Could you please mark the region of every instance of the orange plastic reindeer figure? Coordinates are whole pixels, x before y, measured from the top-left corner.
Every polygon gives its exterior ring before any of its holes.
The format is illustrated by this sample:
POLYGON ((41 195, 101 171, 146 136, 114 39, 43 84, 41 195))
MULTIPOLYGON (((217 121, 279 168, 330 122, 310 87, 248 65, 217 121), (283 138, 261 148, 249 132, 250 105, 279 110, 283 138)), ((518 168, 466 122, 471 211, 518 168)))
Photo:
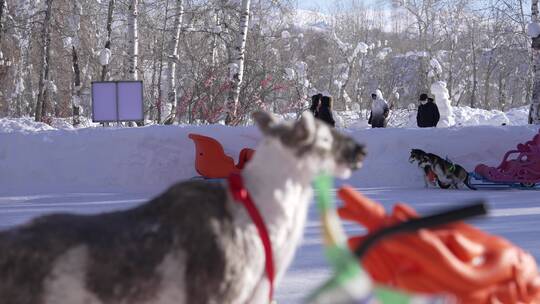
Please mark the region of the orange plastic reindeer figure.
MULTIPOLYGON (((501 237, 490 235, 468 224, 459 222, 432 229, 422 229, 417 232, 398 235, 384 239, 375 245, 362 259, 362 264, 376 282, 415 293, 440 294, 450 294, 456 297, 459 303, 468 304, 488 304, 540 303, 540 278, 534 258, 530 255, 501 237)), ((418 217, 417 212, 406 204, 395 204, 392 214, 386 214, 383 206, 360 194, 350 187, 342 187, 337 194, 345 204, 337 211, 341 218, 359 223, 365 227, 369 233, 365 236, 356 236, 349 239, 349 245, 353 250, 358 247, 369 234, 382 228, 418 217)))

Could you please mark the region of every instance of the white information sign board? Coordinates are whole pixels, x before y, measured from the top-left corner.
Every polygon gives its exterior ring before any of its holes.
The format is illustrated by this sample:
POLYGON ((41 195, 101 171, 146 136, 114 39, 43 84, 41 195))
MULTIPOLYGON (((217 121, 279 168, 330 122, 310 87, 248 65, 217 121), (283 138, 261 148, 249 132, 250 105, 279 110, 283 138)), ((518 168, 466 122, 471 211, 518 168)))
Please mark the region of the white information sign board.
POLYGON ((93 122, 115 122, 140 121, 144 121, 143 98, 143 85, 142 81, 116 81, 112 82, 92 82, 92 114, 93 122))

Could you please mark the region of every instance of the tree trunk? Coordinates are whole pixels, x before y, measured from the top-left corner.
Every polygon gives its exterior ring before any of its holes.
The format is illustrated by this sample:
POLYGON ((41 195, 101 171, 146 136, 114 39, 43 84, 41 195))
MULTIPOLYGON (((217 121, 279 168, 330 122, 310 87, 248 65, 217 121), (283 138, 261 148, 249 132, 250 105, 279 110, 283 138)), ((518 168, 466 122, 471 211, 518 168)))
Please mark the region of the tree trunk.
POLYGON ((21 48, 21 52, 23 55, 22 65, 23 64, 25 68, 24 74, 21 70, 21 75, 24 75, 24 85, 25 89, 23 92, 22 105, 24 113, 28 113, 28 115, 35 115, 35 108, 33 107, 34 99, 33 93, 34 89, 34 81, 32 77, 34 73, 34 67, 30 64, 31 60, 31 55, 34 43, 35 43, 30 34, 28 41, 28 44, 26 48, 21 48))
POLYGON ((2 40, 3 26, 3 19, 5 3, 5 0, 0 0, 0 44, 2 40))
POLYGON ((156 98, 156 91, 155 91, 157 87, 156 83, 157 75, 157 58, 156 53, 157 51, 158 39, 157 37, 154 37, 153 46, 154 44, 153 52, 153 56, 151 84, 151 89, 150 98, 152 105, 150 108, 151 110, 149 115, 149 119, 152 120, 157 120, 157 115, 158 107, 160 106, 158 102, 155 102, 156 98))
POLYGON ((491 60, 492 62, 491 56, 485 73, 484 83, 483 104, 479 107, 484 108, 486 108, 491 110, 490 99, 490 84, 492 71, 491 66, 491 60))
MULTIPOLYGON (((111 41, 112 27, 113 17, 115 6, 115 0, 110 0, 109 2, 107 19, 107 23, 106 27, 107 31, 107 40, 105 44, 105 49, 111 50, 111 41)), ((105 81, 107 79, 108 69, 108 63, 102 66, 101 81, 105 81)))
POLYGON ((236 121, 237 117, 238 104, 243 77, 245 53, 245 48, 248 30, 250 9, 250 0, 242 0, 240 22, 240 29, 238 33, 236 44, 234 47, 232 59, 229 64, 229 72, 230 78, 229 80, 231 84, 230 92, 226 104, 226 116, 225 123, 229 125, 236 121))
MULTIPOLYGON (((540 55, 538 50, 533 49, 533 64, 534 78, 532 95, 528 122, 531 124, 540 124, 540 55)), ((535 23, 539 22, 538 0, 532 0, 531 4, 532 22, 535 23)))
MULTIPOLYGON (((3 93, 5 92, 2 92, 3 86, 0 86, 0 115, 9 115, 10 110, 8 109, 10 108, 8 99, 3 93)), ((6 2, 5 4, 5 0, 0 0, 0 56, 3 56, 2 51, 3 48, 1 47, 2 43, 2 36, 4 28, 3 23, 3 18, 6 2)), ((0 79, 0 83, 4 83, 6 82, 6 78, 9 77, 7 71, 5 74, 1 72, 0 79)))
POLYGON ((506 110, 506 81, 506 77, 502 77, 505 76, 501 73, 499 73, 498 82, 498 102, 499 108, 502 112, 506 110))
POLYGON ((138 80, 138 73, 137 71, 138 65, 138 4, 139 0, 130 0, 129 10, 128 17, 128 61, 129 59, 128 68, 128 80, 138 80))
POLYGON ((72 100, 73 122, 74 127, 80 125, 80 116, 81 86, 81 80, 79 64, 77 51, 75 47, 76 46, 72 46, 72 53, 73 73, 74 71, 73 78, 72 100))
MULTIPOLYGON (((76 45, 72 45, 72 55, 73 77, 72 100, 72 109, 73 125, 77 127, 80 123, 80 119, 81 89, 81 75, 79 65, 78 53, 77 50, 76 45)), ((78 45, 79 36, 80 18, 82 8, 79 0, 73 0, 73 19, 77 21, 73 28, 70 30, 74 31, 71 33, 78 45)))
POLYGON ((477 70, 476 53, 475 48, 476 48, 474 32, 474 28, 471 31, 471 51, 472 55, 473 73, 473 81, 471 93, 470 107, 473 108, 475 107, 476 103, 477 80, 477 70))
POLYGON ((157 87, 158 91, 157 104, 158 106, 156 107, 157 111, 157 123, 161 123, 162 119, 162 115, 163 105, 162 97, 163 93, 162 86, 163 59, 164 50, 165 38, 167 31, 167 26, 169 7, 169 0, 166 0, 165 14, 162 31, 161 32, 161 41, 159 55, 159 65, 158 76, 157 87))
POLYGON ((174 123, 176 116, 177 107, 176 72, 176 63, 179 59, 178 50, 179 40, 182 27, 183 15, 184 13, 183 0, 177 0, 175 14, 175 18, 173 30, 173 33, 172 33, 168 51, 170 52, 168 63, 167 72, 167 105, 171 108, 170 113, 166 113, 167 117, 164 123, 166 124, 170 124, 174 123))
POLYGON ((50 28, 51 12, 52 8, 53 0, 46 0, 45 16, 43 21, 42 36, 41 64, 41 71, 40 73, 38 99, 37 97, 35 116, 35 121, 41 122, 46 114, 47 108, 47 91, 49 86, 48 82, 49 78, 50 45, 51 40, 50 33, 50 28))

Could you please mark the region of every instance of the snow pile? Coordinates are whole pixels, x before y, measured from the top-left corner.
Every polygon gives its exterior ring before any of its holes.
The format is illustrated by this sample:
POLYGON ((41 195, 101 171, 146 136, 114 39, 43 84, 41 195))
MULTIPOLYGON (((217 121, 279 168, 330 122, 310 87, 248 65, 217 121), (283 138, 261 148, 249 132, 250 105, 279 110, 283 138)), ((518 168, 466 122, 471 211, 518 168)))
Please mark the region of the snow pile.
MULTIPOLYGON (((454 107, 454 116, 456 121, 456 125, 463 126, 488 125, 498 126, 503 125, 515 125, 507 114, 501 111, 495 110, 491 111, 487 111, 480 109, 472 108, 466 106, 462 107, 454 107)), ((522 113, 526 115, 526 113, 522 113)))
MULTIPOLYGON (((0 118, 0 133, 23 133, 25 134, 43 131, 64 130, 71 130, 75 129, 71 118, 52 118, 50 125, 42 122, 36 122, 34 118, 26 117, 21 118, 0 118)), ((80 117, 80 121, 79 128, 98 127, 100 123, 93 123, 90 118, 84 117, 80 117)))
POLYGON ((9 119, 7 118, 0 118, 0 133, 30 133, 40 131, 52 130, 56 129, 47 124, 39 122, 35 122, 34 118, 27 117, 23 118, 18 118, 14 119, 14 118, 9 119))
POLYGON ((440 120, 436 127, 447 127, 455 125, 455 119, 453 116, 453 112, 450 100, 449 99, 449 95, 448 91, 446 87, 446 83, 441 81, 436 81, 431 86, 431 92, 435 97, 435 102, 438 107, 440 115, 440 120))
MULTIPOLYGON (((255 148, 261 136, 256 127, 197 126, 150 126, 139 128, 92 128, 69 130, 54 130, 46 124, 29 124, 27 120, 0 120, 0 193, 23 194, 61 192, 73 192, 158 193, 175 182, 197 176, 194 166, 195 151, 193 142, 188 138, 188 133, 198 133, 216 138, 223 146, 226 153, 236 159, 240 150, 245 147, 255 148)), ((408 161, 410 149, 418 148, 449 158, 471 171, 478 163, 497 165, 506 151, 515 148, 516 144, 531 139, 537 131, 538 126, 486 126, 425 129, 368 129, 361 126, 342 130, 367 146, 368 155, 363 169, 353 175, 348 183, 361 187, 379 187, 384 186, 419 187, 423 186, 422 172, 408 161)))
MULTIPOLYGON (((518 126, 527 124, 528 112, 529 110, 527 106, 511 109, 505 113, 498 110, 489 110, 473 108, 464 106, 462 107, 452 107, 454 120, 456 126, 474 126, 478 125, 501 126, 502 124, 518 126)), ((365 110, 357 111, 342 111, 333 113, 338 127, 345 128, 370 128, 371 126, 367 124, 367 120, 369 113, 365 110)), ((397 109, 391 111, 388 124, 389 127, 410 128, 417 128, 416 115, 416 105, 410 104, 408 109, 397 109)))

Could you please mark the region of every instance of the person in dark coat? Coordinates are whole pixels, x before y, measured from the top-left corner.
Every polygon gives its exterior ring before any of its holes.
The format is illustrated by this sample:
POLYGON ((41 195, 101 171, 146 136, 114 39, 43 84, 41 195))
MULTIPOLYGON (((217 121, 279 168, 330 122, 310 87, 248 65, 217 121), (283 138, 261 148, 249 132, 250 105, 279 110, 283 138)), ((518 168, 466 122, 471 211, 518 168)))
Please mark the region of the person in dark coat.
POLYGON ((321 97, 322 99, 322 94, 316 94, 311 97, 311 105, 309 109, 310 112, 316 117, 318 114, 318 109, 320 105, 321 97))
POLYGON ((440 118, 440 114, 437 106, 432 98, 428 98, 426 94, 420 94, 420 104, 418 108, 417 117, 417 123, 418 127, 422 128, 429 127, 436 127, 440 118))
POLYGON ((328 96, 323 96, 321 100, 320 106, 316 118, 317 118, 325 122, 333 127, 335 127, 335 121, 333 117, 332 110, 332 98, 328 96))
POLYGON ((390 109, 380 90, 376 90, 371 96, 372 98, 372 102, 370 115, 368 120, 368 124, 372 125, 372 128, 385 128, 387 125, 390 109))

